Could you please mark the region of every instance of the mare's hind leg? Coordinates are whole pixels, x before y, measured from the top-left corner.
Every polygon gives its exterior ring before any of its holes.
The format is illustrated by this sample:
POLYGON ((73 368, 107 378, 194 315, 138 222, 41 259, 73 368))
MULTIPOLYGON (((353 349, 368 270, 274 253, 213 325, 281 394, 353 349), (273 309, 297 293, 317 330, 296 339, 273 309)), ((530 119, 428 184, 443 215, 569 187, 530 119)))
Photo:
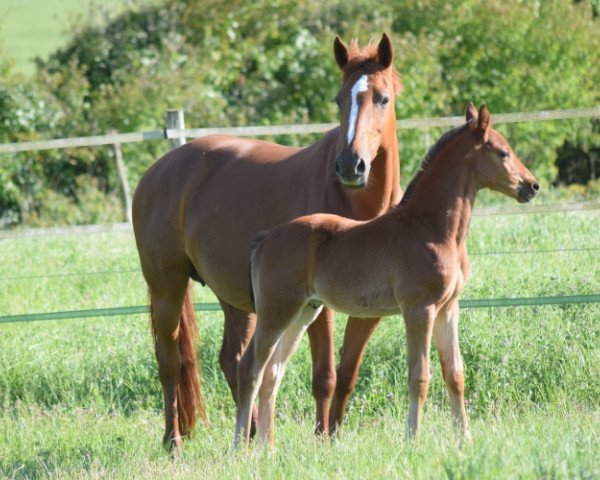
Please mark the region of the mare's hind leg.
POLYGON ((301 313, 299 319, 294 321, 281 337, 273 354, 266 367, 259 393, 259 435, 261 442, 273 445, 274 439, 274 424, 275 404, 278 391, 289 360, 298 347, 304 333, 309 325, 312 324, 322 307, 316 309, 308 304, 301 313))
MULTIPOLYGON (((235 402, 237 403, 237 367, 241 357, 247 347, 254 332, 256 324, 256 315, 244 312, 232 306, 221 300, 219 300, 225 316, 225 322, 222 347, 221 348, 219 358, 220 365, 227 381, 235 402)), ((258 416, 256 407, 254 405, 252 415, 252 420, 250 430, 250 437, 254 437, 256 430, 256 423, 258 416)))
POLYGON ((363 318, 349 317, 345 332, 344 340, 340 362, 337 372, 337 381, 329 416, 330 432, 333 435, 342 423, 350 396, 354 390, 366 346, 371 337, 381 320, 381 318, 371 319, 363 318))
POLYGON ((312 360, 312 391, 316 406, 316 412, 315 435, 327 434, 329 430, 329 405, 336 383, 336 377, 333 336, 335 311, 327 308, 324 308, 313 323, 308 327, 308 331, 312 360))
POLYGON ((177 400, 177 391, 181 367, 181 357, 178 344, 179 336, 179 324, 182 313, 182 308, 189 278, 185 275, 178 274, 157 284, 150 285, 153 330, 155 337, 155 351, 158 364, 159 376, 163 390, 165 418, 165 433, 163 439, 164 446, 169 449, 173 447, 180 448, 182 439, 179 427, 177 400))
POLYGON ((453 425, 456 430, 460 432, 465 439, 470 439, 470 434, 464 400, 464 369, 459 346, 458 329, 459 308, 457 300, 448 308, 440 312, 434 322, 433 334, 438 352, 442 370, 443 377, 448 389, 451 406, 453 425))

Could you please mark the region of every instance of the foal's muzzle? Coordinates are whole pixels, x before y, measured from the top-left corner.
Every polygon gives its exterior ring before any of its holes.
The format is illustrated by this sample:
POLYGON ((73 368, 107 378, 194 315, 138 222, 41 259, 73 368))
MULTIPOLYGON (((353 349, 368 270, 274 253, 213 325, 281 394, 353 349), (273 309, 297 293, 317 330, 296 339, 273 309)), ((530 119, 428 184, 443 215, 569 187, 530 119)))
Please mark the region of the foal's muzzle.
POLYGON ((526 181, 520 181, 518 188, 518 201, 521 203, 526 203, 533 199, 537 194, 539 190, 539 184, 533 180, 532 182, 526 181))
POLYGON ((344 150, 336 157, 335 168, 336 174, 344 186, 351 188, 361 188, 366 185, 369 171, 369 161, 357 154, 348 150, 344 150))

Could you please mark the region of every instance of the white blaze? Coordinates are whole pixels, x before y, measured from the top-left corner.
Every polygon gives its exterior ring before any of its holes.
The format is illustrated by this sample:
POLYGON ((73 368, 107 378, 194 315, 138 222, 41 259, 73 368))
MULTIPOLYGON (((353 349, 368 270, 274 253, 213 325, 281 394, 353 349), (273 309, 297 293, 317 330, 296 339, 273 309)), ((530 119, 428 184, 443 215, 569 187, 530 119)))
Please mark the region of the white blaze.
POLYGON ((365 74, 355 83, 351 90, 351 101, 352 101, 348 127, 347 136, 348 146, 352 141, 355 134, 358 112, 358 103, 357 99, 358 93, 368 91, 368 75, 365 74))

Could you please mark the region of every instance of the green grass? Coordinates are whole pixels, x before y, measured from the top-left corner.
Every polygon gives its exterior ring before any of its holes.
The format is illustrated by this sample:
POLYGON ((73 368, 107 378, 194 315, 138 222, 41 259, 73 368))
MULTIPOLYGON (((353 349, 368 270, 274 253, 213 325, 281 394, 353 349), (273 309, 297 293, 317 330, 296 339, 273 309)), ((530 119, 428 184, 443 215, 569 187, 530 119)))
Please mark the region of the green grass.
MULTIPOLYGON (((161 450, 161 394, 146 315, 0 325, 0 478, 197 478, 285 478, 289 477, 330 478, 598 478, 600 474, 600 304, 464 310, 461 314, 460 336, 467 377, 466 394, 474 438, 473 444, 457 450, 451 431, 448 401, 434 350, 432 366, 433 376, 420 440, 409 444, 404 438, 407 397, 405 338, 401 317, 386 318, 367 350, 356 391, 351 400, 344 434, 332 445, 312 439, 313 404, 310 389, 310 355, 306 339, 293 359, 279 394, 276 450, 236 455, 231 453, 234 407, 217 361, 223 327, 220 313, 201 313, 198 320, 202 338, 200 355, 211 429, 201 428, 186 445, 183 459, 173 460, 161 450)), ((520 297, 600 292, 600 211, 473 218, 469 242, 473 271, 462 298, 520 297), (507 254, 503 252, 578 248, 586 251, 507 254)), ((131 234, 113 233, 0 240, 0 315, 145 304, 147 299, 131 234)), ((196 288, 194 301, 215 301, 208 289, 196 288)), ((338 315, 336 345, 340 347, 345 319, 338 315)))
POLYGON ((0 5, 0 47, 3 55, 14 60, 16 69, 22 73, 31 74, 34 69, 33 58, 38 57, 45 58, 56 49, 64 46, 73 30, 73 25, 80 17, 97 22, 103 21, 107 15, 110 19, 123 10, 129 2, 125 0, 105 0, 101 2, 96 0, 1 0, 0 5))

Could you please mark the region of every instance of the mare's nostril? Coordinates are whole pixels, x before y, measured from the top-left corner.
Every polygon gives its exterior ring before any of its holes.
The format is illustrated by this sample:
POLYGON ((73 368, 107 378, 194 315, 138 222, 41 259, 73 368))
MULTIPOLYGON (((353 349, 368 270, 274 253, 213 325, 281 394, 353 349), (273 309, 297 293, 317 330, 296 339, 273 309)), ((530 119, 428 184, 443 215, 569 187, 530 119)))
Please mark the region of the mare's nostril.
POLYGON ((532 186, 533 190, 537 192, 539 189, 539 184, 537 183, 533 183, 532 186))
POLYGON ((356 171, 358 172, 356 173, 362 174, 365 172, 366 166, 364 160, 360 159, 357 165, 356 171))

